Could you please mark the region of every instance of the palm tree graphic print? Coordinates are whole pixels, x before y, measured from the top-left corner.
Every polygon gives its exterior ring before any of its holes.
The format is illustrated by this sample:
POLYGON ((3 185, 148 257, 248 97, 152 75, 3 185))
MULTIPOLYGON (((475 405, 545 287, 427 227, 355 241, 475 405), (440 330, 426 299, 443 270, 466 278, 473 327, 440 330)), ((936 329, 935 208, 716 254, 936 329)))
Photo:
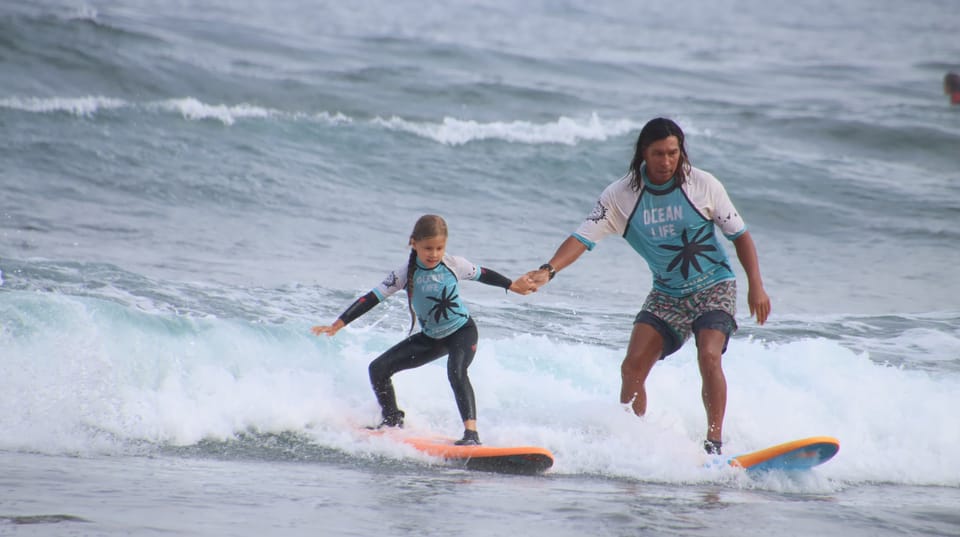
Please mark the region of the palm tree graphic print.
POLYGON ((721 265, 729 270, 730 268, 725 262, 721 262, 709 256, 704 252, 713 252, 718 249, 713 245, 704 243, 710 240, 714 235, 713 231, 709 231, 706 235, 700 237, 701 233, 708 229, 703 227, 694 235, 692 239, 688 239, 687 229, 683 230, 681 237, 682 245, 659 245, 663 249, 678 252, 667 267, 668 272, 673 271, 679 264, 681 273, 684 279, 688 279, 691 265, 701 274, 703 271, 697 256, 716 265, 721 265))
POLYGON ((432 315, 435 323, 439 322, 442 315, 444 320, 449 320, 449 313, 463 317, 468 317, 456 311, 460 306, 456 300, 460 297, 456 294, 453 294, 449 287, 445 286, 439 297, 434 297, 428 296, 427 299, 435 303, 428 313, 428 317, 432 315))

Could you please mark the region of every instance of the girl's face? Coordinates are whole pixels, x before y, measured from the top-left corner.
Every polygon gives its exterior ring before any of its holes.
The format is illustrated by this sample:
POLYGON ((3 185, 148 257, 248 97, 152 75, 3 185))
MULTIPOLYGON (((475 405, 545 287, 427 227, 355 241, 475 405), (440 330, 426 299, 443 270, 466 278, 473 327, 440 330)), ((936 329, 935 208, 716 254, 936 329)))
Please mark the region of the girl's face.
POLYGON ((446 247, 447 237, 443 236, 437 236, 416 240, 411 240, 411 247, 416 251, 419 262, 427 269, 432 269, 438 265, 444 256, 446 247))

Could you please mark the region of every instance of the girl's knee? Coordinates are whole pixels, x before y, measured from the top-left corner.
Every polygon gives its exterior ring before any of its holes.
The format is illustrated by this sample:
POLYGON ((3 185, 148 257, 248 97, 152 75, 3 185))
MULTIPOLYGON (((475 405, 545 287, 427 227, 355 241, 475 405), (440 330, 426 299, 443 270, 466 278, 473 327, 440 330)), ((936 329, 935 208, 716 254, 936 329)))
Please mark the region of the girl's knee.
POLYGON ((375 383, 388 378, 391 376, 389 369, 384 365, 375 360, 368 365, 368 372, 370 380, 375 383))
POLYGON ((454 387, 465 384, 468 380, 467 367, 463 366, 462 367, 450 366, 447 370, 447 376, 450 383, 454 387))

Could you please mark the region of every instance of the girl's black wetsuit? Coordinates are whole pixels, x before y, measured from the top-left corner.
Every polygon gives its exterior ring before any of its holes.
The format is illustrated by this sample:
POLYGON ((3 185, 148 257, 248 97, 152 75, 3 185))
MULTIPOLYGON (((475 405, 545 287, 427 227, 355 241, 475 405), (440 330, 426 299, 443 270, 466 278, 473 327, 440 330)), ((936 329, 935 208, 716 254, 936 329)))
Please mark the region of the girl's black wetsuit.
POLYGON ((477 419, 474 392, 467 373, 467 369, 475 356, 478 339, 478 328, 472 319, 468 319, 467 323, 452 334, 442 339, 434 339, 420 332, 411 336, 395 345, 375 359, 369 366, 370 381, 382 410, 384 419, 389 420, 403 415, 397 406, 396 396, 391 377, 397 372, 422 366, 447 354, 447 376, 455 396, 462 421, 477 419))
MULTIPOLYGON (((468 279, 509 289, 512 282, 503 275, 455 256, 445 256, 435 268, 428 269, 416 263, 412 280, 414 293, 411 303, 422 330, 390 348, 369 365, 370 381, 383 413, 384 425, 401 425, 404 413, 398 408, 391 376, 397 372, 418 367, 448 354, 448 379, 453 390, 462 421, 477 419, 474 393, 467 372, 476 352, 478 339, 477 327, 459 296, 459 280, 468 279)), ((348 324, 394 293, 407 287, 409 269, 404 265, 387 276, 381 284, 352 304, 340 317, 344 324, 348 324)))

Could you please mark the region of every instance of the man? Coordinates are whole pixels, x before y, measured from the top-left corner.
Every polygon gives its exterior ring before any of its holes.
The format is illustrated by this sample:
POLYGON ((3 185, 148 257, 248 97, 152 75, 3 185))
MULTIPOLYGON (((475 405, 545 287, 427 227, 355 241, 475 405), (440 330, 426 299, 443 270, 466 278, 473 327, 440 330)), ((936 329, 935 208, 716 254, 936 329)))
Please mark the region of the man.
POLYGON ((955 105, 960 104, 960 74, 952 72, 948 72, 944 78, 944 93, 950 97, 951 103, 955 105))
POLYGON ((646 260, 653 275, 653 287, 635 321, 622 367, 621 404, 631 404, 634 413, 641 416, 646 412, 647 401, 644 383, 654 364, 679 349, 692 333, 695 337, 708 427, 704 447, 708 454, 721 454, 723 421, 726 404, 726 383, 720 360, 735 329, 736 277, 715 232, 717 227, 733 243, 749 282, 748 308, 762 326, 772 309, 763 285, 754 242, 720 182, 714 176, 689 164, 682 130, 674 121, 660 117, 647 123, 641 131, 629 172, 604 190, 596 207, 571 237, 565 239, 548 263, 525 276, 541 287, 607 235, 620 234, 646 260))

